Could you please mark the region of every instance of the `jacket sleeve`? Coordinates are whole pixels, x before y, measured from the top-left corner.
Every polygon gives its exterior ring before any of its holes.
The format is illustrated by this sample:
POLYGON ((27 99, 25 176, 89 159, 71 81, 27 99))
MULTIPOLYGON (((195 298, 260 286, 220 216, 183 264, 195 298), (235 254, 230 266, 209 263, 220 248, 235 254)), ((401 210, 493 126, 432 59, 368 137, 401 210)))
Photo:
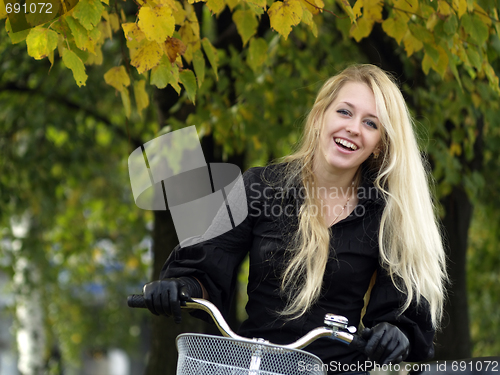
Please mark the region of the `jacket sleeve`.
MULTIPOLYGON (((234 288, 236 283, 239 266, 250 249, 253 240, 252 231, 256 216, 255 208, 258 201, 253 185, 259 181, 257 168, 248 170, 243 175, 248 211, 247 217, 237 226, 222 235, 188 246, 183 242, 183 247, 177 245, 164 265, 160 274, 160 279, 185 276, 191 276, 197 278, 207 290, 210 301, 227 317, 234 288)), ((191 315, 210 321, 205 313, 195 310, 191 315)), ((219 218, 217 214, 211 226, 217 226, 219 218)), ((211 231, 210 227, 207 232, 211 231)))
POLYGON ((417 362, 427 360, 434 356, 434 349, 433 340, 435 331, 432 326, 428 301, 421 297, 419 305, 414 300, 405 311, 401 309, 405 302, 406 296, 396 288, 387 272, 380 266, 377 272, 377 278, 371 293, 365 316, 364 315, 363 322, 366 327, 372 327, 383 322, 387 322, 396 326, 408 337, 410 344, 410 352, 405 362, 417 362))

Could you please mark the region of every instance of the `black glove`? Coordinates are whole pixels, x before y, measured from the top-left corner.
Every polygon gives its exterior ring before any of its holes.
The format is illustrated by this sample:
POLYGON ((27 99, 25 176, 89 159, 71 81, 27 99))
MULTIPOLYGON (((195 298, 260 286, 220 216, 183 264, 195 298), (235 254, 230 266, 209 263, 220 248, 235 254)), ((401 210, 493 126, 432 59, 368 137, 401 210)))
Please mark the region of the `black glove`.
POLYGON ((376 325, 372 328, 365 328, 361 334, 361 335, 367 342, 365 349, 365 353, 370 359, 375 361, 380 364, 396 364, 402 362, 408 356, 410 347, 409 341, 405 334, 397 327, 391 324, 385 322, 376 325))
POLYGON ((143 289, 143 294, 147 308, 155 315, 163 315, 168 316, 173 315, 176 323, 180 323, 182 319, 181 316, 181 301, 187 301, 191 298, 201 298, 203 294, 200 283, 192 277, 181 277, 179 278, 168 278, 151 282, 145 285, 143 289))

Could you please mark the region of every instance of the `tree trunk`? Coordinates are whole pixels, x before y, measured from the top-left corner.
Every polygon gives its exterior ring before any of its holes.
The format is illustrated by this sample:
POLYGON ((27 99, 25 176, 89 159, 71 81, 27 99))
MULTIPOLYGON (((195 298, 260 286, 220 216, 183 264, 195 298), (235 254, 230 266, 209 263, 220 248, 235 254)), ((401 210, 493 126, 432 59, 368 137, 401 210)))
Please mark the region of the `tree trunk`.
POLYGON ((442 221, 445 232, 448 260, 448 270, 451 282, 443 323, 443 330, 438 333, 435 359, 441 360, 467 358, 471 357, 471 341, 469 329, 469 320, 467 294, 466 261, 466 257, 468 238, 468 233, 473 211, 473 207, 462 187, 453 187, 451 193, 441 201, 446 213, 442 221))
MULTIPOLYGON (((172 318, 160 317, 152 315, 151 320, 152 329, 151 334, 151 343, 150 354, 145 374, 148 375, 174 375, 176 371, 177 357, 177 351, 175 345, 175 338, 182 332, 203 332, 203 322, 184 313, 183 314, 182 324, 175 324, 172 318)), ((155 220, 153 236, 154 246, 154 266, 152 280, 157 280, 162 266, 173 248, 178 244, 178 242, 172 218, 169 211, 155 211, 155 220)))

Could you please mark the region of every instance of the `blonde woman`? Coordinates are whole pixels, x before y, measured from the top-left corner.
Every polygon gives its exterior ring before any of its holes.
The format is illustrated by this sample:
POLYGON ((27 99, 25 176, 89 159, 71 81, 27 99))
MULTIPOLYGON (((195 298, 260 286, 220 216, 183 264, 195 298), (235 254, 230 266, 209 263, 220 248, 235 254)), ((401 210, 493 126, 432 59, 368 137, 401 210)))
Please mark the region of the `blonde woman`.
POLYGON ((236 280, 237 267, 248 253, 250 257, 247 318, 238 331, 243 336, 264 338, 276 343, 290 343, 315 327, 322 326, 325 313, 330 312, 346 316, 353 325, 361 323, 366 327, 362 333, 368 344, 364 353, 327 339, 318 340, 306 348, 331 366, 331 374, 340 372, 343 364, 364 364, 367 358, 380 364, 425 360, 432 357, 434 332, 439 327, 444 297, 445 257, 428 184, 428 177, 418 149, 411 118, 400 90, 385 72, 373 65, 356 65, 346 69, 326 82, 321 89, 307 119, 302 140, 296 152, 277 163, 264 168, 252 168, 244 174, 249 214, 241 224, 228 233, 192 246, 177 247, 164 266, 160 280, 147 284, 143 289, 147 306, 155 314, 172 315, 180 322, 180 295, 207 298, 227 314, 236 280))

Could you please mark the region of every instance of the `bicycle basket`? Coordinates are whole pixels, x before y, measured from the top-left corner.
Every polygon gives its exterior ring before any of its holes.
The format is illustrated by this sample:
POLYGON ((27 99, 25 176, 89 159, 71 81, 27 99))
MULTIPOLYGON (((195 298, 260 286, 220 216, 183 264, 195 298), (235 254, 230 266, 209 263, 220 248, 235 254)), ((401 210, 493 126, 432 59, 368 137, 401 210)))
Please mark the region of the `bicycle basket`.
POLYGON ((283 348, 277 345, 263 343, 258 341, 252 342, 246 342, 224 337, 199 334, 182 334, 177 337, 178 360, 177 375, 325 375, 322 361, 316 356, 301 350, 283 348))

